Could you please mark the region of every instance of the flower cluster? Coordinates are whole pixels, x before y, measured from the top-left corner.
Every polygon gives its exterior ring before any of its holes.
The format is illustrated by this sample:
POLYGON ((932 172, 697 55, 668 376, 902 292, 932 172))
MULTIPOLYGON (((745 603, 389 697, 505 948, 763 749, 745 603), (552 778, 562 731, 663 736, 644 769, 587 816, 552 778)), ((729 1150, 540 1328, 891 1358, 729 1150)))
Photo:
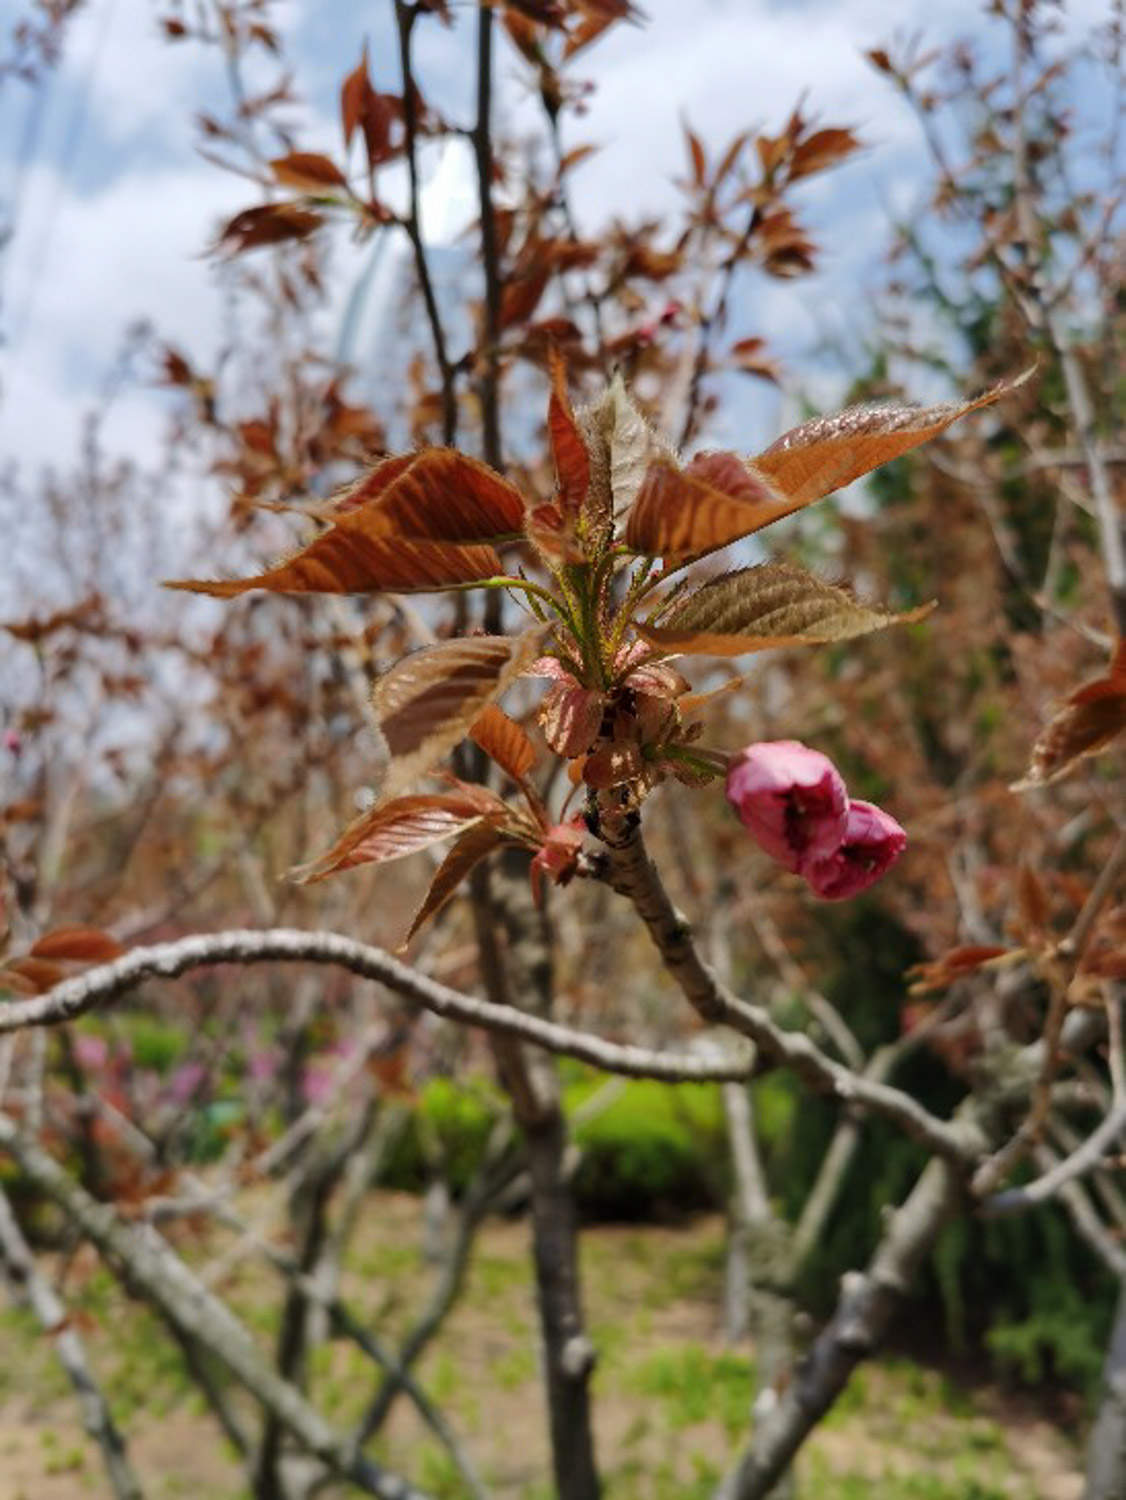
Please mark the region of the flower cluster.
POLYGON ((726 782, 726 796, 755 841, 785 868, 802 876, 817 896, 834 901, 858 894, 879 879, 907 847, 905 831, 891 816, 871 803, 849 798, 843 777, 825 755, 794 740, 753 743, 731 760, 726 782))

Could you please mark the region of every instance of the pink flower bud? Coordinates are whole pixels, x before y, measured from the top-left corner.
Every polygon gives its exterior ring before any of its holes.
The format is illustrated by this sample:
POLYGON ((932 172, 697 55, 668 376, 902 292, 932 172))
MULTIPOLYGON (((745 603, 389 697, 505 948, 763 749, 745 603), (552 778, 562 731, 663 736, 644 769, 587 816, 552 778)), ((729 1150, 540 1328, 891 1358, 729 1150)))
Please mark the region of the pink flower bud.
POLYGON ((745 826, 762 848, 791 871, 798 872, 807 862, 831 856, 839 847, 844 836, 849 803, 844 781, 830 759, 794 740, 751 744, 732 761, 727 774, 726 796, 745 826))
POLYGON ((826 857, 811 858, 802 863, 801 872, 816 895, 827 900, 845 899, 861 892, 877 881, 903 853, 907 842, 905 831, 888 813, 868 802, 853 800, 849 806, 843 840, 838 848, 826 857))

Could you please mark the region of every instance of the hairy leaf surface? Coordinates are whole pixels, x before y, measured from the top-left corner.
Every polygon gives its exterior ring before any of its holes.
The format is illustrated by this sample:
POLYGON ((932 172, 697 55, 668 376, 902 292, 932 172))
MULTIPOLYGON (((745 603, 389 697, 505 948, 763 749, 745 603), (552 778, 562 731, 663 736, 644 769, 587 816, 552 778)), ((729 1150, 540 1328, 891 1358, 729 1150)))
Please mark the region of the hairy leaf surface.
POLYGON ((480 581, 497 575, 501 569, 500 558, 491 546, 409 541, 380 531, 381 521, 366 521, 371 512, 363 510, 336 523, 288 560, 250 578, 230 580, 170 580, 166 586, 227 598, 255 589, 286 593, 427 592, 480 581))
POLYGON ((640 625, 640 634, 653 645, 683 654, 736 655, 784 645, 824 643, 852 638, 896 624, 914 622, 930 612, 932 604, 899 614, 859 602, 849 590, 828 583, 793 563, 777 561, 730 573, 706 584, 680 599, 660 625, 640 625))
POLYGON ((700 454, 682 470, 671 457, 660 457, 649 465, 629 514, 626 531, 627 546, 647 555, 680 558, 706 553, 748 535, 784 515, 795 507, 764 478, 754 473, 733 453, 700 454))
POLYGON ((1023 384, 1033 372, 1031 368, 1011 380, 1000 382, 975 399, 925 408, 907 404, 859 405, 806 423, 781 436, 772 446, 749 460, 753 468, 789 499, 791 510, 799 509, 932 439, 966 414, 991 405, 1023 384))

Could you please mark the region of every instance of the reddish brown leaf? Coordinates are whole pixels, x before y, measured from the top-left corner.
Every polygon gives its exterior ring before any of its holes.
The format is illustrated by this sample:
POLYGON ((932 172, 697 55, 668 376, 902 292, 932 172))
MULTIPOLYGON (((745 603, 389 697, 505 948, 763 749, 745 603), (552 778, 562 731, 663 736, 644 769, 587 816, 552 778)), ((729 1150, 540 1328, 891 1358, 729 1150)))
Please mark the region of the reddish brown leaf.
POLYGON ((1114 740, 1126 727, 1126 639, 1119 642, 1107 674, 1085 684, 1073 693, 1050 721, 1034 745, 1029 768, 1022 780, 1014 785, 1014 791, 1044 785, 1064 775, 1083 759, 1099 752, 1114 740))
POLYGON ((372 697, 391 760, 382 795, 390 797, 433 766, 464 737, 485 706, 500 696, 540 653, 546 636, 546 627, 534 627, 518 637, 484 636, 449 640, 416 652, 397 663, 377 683, 372 697))
POLYGON ((556 754, 568 759, 583 754, 594 745, 599 735, 606 700, 602 692, 560 682, 546 693, 540 706, 539 715, 547 743, 556 754))
POLYGON ((1000 382, 974 400, 925 408, 906 405, 861 406, 848 408, 834 415, 815 419, 785 434, 770 447, 750 460, 755 471, 786 497, 790 510, 797 510, 937 436, 964 415, 993 404, 1022 385, 1033 372, 1031 368, 1013 379, 1000 382))
POLYGON ((71 926, 56 929, 43 935, 30 950, 31 957, 53 960, 65 960, 96 963, 107 962, 122 955, 126 950, 114 938, 99 929, 86 926, 71 926))
POLYGON ((378 524, 412 540, 440 542, 468 542, 521 534, 523 529, 525 502, 519 491, 487 465, 451 449, 438 447, 421 452, 382 493, 377 509, 370 513, 371 524, 378 524))
POLYGON ((216 247, 218 251, 234 256, 253 248, 308 238, 323 222, 322 214, 293 202, 281 202, 261 205, 238 213, 226 224, 219 236, 216 247))
POLYGON ((6 982, 11 976, 16 976, 12 988, 20 987, 25 993, 45 993, 67 978, 66 970, 57 962, 39 957, 28 956, 9 961, 0 972, 0 983, 6 982))
POLYGON ((481 822, 471 827, 458 838, 435 875, 424 901, 415 915, 400 950, 405 947, 425 923, 436 915, 452 897, 461 883, 482 860, 501 847, 521 842, 492 822, 481 822))
POLYGON ((384 863, 413 854, 458 833, 484 817, 503 818, 509 813, 505 803, 485 788, 459 783, 455 792, 400 797, 377 805, 354 820, 330 849, 316 859, 291 871, 291 875, 301 883, 316 882, 336 872, 371 863, 384 863))
POLYGON ((169 580, 165 586, 230 598, 256 588, 285 593, 425 592, 480 581, 500 574, 500 559, 492 547, 408 541, 384 530, 376 509, 375 520, 368 509, 346 515, 293 557, 258 575, 238 580, 169 580))
POLYGON ((1004 955, 1008 950, 1003 947, 994 945, 964 945, 950 950, 936 960, 914 966, 909 972, 914 981, 909 990, 914 994, 945 988, 959 978, 974 971, 990 961, 1004 955))
POLYGON ((341 117, 344 140, 346 149, 350 144, 352 136, 362 120, 367 97, 372 91, 368 70, 368 60, 367 47, 365 42, 359 64, 345 79, 341 89, 341 117))
POLYGON ((582 780, 587 785, 600 791, 639 779, 646 769, 640 745, 633 741, 605 743, 587 757, 583 765, 582 780))
POLYGON ((559 505, 564 515, 574 517, 580 513, 590 485, 590 460, 567 395, 565 365, 557 351, 552 350, 549 359, 552 384, 548 415, 549 434, 558 485, 559 505))
POLYGON ((649 466, 627 519, 626 544, 636 551, 654 556, 688 557, 714 550, 758 530, 796 507, 732 453, 711 453, 698 456, 683 470, 670 458, 660 457, 649 466))
POLYGON ((503 287, 500 306, 500 326, 502 330, 523 322, 531 316, 543 295, 550 277, 550 269, 546 267, 533 267, 527 274, 507 281, 503 287))
POLYGON ((684 131, 691 161, 694 183, 696 187, 703 187, 706 181, 707 171, 706 157, 703 145, 698 136, 685 125, 684 131))
POLYGON ((489 704, 470 726, 469 737, 516 782, 522 781, 531 770, 536 758, 536 751, 524 729, 495 704, 489 704))
POLYGON ((795 145, 790 166, 790 177, 791 181, 810 175, 838 163, 860 148, 861 143, 851 129, 841 128, 828 128, 813 132, 795 145))
POLYGON ((317 194, 329 189, 346 187, 346 179, 343 173, 329 157, 320 154, 294 151, 270 161, 270 166, 276 181, 280 184, 306 193, 317 194))
POLYGON ((334 494, 328 514, 333 519, 359 509, 380 498, 390 487, 418 458, 418 453, 407 453, 382 460, 364 477, 345 486, 334 494))

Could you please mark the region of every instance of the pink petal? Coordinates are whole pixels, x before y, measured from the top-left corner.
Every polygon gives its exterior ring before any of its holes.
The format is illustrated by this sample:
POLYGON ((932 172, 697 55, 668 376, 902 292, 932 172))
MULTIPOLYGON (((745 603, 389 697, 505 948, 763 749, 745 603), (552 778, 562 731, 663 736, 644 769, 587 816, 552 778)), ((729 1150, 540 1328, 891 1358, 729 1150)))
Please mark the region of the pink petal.
POLYGON ((828 757, 793 740, 751 744, 733 760, 727 775, 726 796, 749 832, 759 845, 788 869, 797 872, 805 862, 828 857, 838 848, 844 836, 849 802, 843 779, 828 757))
POLYGON ((896 862, 906 848, 907 838, 904 829, 888 813, 868 802, 852 801, 849 807, 844 837, 838 849, 827 857, 811 858, 803 862, 800 871, 816 895, 827 900, 847 899, 872 886, 896 862))

